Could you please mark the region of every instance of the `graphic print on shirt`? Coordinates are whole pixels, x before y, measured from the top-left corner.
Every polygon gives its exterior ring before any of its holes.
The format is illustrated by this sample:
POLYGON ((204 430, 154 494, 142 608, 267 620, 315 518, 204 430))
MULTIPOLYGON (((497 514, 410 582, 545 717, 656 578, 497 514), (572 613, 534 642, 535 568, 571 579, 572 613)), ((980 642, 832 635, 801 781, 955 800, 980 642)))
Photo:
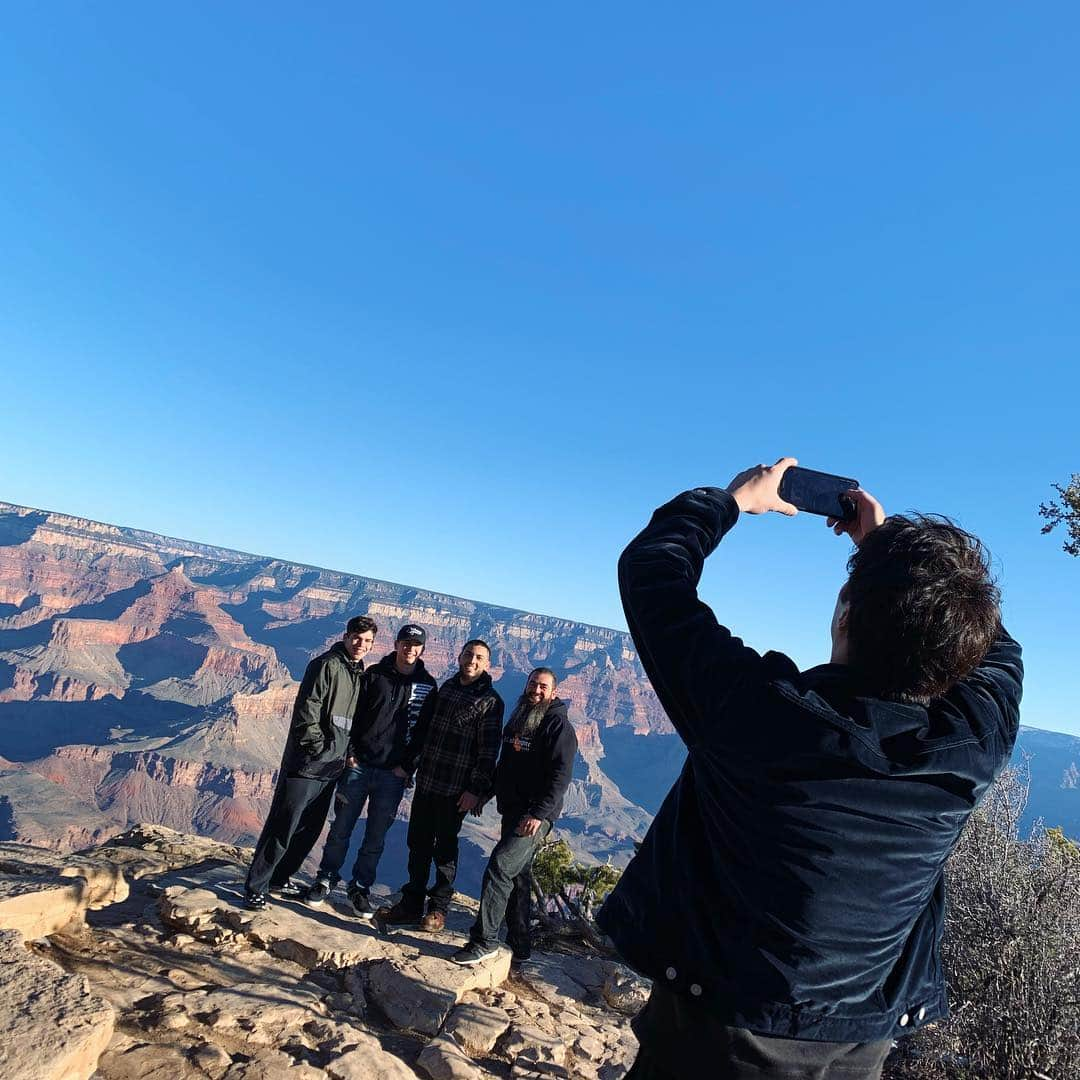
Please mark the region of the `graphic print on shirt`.
POLYGON ((411 684, 409 698, 406 704, 406 714, 407 720, 406 741, 411 740, 424 703, 427 697, 434 688, 431 684, 418 682, 411 684))

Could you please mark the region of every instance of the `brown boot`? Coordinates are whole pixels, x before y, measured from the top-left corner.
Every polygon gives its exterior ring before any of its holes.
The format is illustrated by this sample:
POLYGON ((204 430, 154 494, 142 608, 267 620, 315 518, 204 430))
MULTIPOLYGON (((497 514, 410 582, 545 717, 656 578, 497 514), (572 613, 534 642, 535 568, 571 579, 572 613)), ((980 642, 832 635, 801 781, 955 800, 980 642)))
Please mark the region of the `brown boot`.
POLYGON ((385 926, 416 925, 421 921, 421 915, 414 908, 400 900, 391 907, 382 907, 376 912, 375 921, 385 926))
POLYGON ((435 932, 443 930, 445 926, 445 916, 443 912, 435 910, 429 910, 425 916, 421 919, 419 926, 420 930, 427 932, 435 932))

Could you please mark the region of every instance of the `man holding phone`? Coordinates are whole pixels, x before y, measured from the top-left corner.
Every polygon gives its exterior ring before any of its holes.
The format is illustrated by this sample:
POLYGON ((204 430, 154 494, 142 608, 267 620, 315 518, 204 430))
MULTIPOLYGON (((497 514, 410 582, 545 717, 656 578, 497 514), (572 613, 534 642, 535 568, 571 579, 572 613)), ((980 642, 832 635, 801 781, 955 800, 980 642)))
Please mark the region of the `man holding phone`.
POLYGON ((832 662, 803 672, 781 652, 758 653, 733 636, 696 595, 705 560, 743 514, 798 512, 778 491, 793 458, 740 472, 727 488, 694 488, 661 507, 619 560, 619 581, 626 616, 645 671, 689 752, 687 765, 597 920, 628 962, 655 980, 649 1002, 633 1023, 641 1048, 628 1080, 708 1075, 715 1077, 878 1078, 892 1040, 948 1014, 939 952, 944 910, 943 867, 971 811, 1007 761, 1016 738, 1023 669, 1019 649, 1000 624, 999 597, 980 541, 942 518, 886 516, 877 500, 860 489, 850 490, 854 516, 827 518, 830 526, 856 543, 831 621, 832 662))

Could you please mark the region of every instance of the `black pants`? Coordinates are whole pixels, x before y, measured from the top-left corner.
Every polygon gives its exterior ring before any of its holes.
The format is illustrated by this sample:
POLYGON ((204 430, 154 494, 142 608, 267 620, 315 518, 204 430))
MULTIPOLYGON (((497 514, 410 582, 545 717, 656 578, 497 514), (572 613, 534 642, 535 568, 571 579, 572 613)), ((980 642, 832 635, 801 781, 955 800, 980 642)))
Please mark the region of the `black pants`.
POLYGON ((407 832, 409 881, 402 887, 402 901, 418 914, 422 913, 425 895, 429 898, 428 910, 446 913, 454 893, 453 885, 456 876, 459 850, 458 839, 465 815, 457 809, 458 796, 440 796, 416 792, 413 799, 407 832), (432 860, 435 864, 435 882, 429 891, 427 886, 432 860))
POLYGON ((470 932, 471 940, 487 946, 498 945, 498 932, 505 916, 507 924, 507 943, 512 947, 529 945, 529 919, 531 900, 529 885, 529 871, 537 850, 552 828, 552 822, 545 820, 533 837, 518 836, 515 831, 523 813, 513 812, 503 815, 501 839, 492 852, 482 882, 479 915, 470 932))
POLYGON ((720 1080, 878 1080, 892 1040, 869 1043, 838 1043, 766 1036, 718 1023, 699 1002, 654 985, 648 1002, 632 1023, 640 1044, 639 1056, 624 1080, 684 1080, 688 1076, 706 1076, 720 1080))
POLYGON ((256 846, 246 882, 247 891, 263 894, 269 887, 283 884, 298 870, 318 839, 328 814, 335 789, 335 779, 313 779, 283 775, 279 779, 265 824, 256 846))

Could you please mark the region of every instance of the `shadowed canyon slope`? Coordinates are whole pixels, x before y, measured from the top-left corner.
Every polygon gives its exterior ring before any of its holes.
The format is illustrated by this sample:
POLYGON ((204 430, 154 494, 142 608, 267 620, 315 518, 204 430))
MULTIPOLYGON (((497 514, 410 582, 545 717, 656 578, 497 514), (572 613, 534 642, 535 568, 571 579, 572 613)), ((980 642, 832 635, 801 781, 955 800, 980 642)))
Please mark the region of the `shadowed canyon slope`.
MULTIPOLYGON (((338 638, 348 615, 371 614, 381 627, 372 660, 388 651, 397 625, 415 620, 429 629, 426 663, 439 679, 449 674, 462 643, 476 635, 492 642, 495 683, 509 703, 516 697, 530 668, 543 663, 558 671, 582 751, 561 828, 583 857, 625 863, 685 759, 625 633, 360 577, 0 503, 0 837, 63 849, 87 846, 142 820, 239 843, 251 843, 267 811, 296 686, 308 659, 338 638)), ((1080 739, 1024 728, 1020 744, 1032 752, 1032 812, 1076 835, 1080 830, 1080 739)), ((492 807, 482 819, 466 821, 460 886, 471 892, 498 827, 492 807)), ((379 878, 393 882, 404 873, 403 830, 394 830, 379 878)))

